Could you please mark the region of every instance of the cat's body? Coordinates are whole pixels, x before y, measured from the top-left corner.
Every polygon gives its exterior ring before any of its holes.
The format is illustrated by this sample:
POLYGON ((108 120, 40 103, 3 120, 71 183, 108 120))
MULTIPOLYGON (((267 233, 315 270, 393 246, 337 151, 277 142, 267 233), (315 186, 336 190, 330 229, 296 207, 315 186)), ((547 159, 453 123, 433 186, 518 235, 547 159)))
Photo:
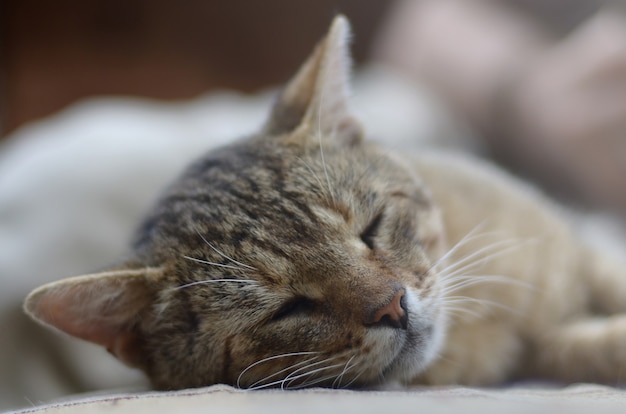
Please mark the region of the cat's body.
POLYGON ((626 343, 624 332, 617 329, 620 316, 615 316, 610 323, 606 315, 626 311, 626 280, 623 264, 587 246, 571 226, 574 216, 544 197, 541 193, 492 167, 455 156, 439 154, 435 156, 416 156, 413 164, 433 193, 434 200, 441 208, 448 248, 466 239, 448 258, 453 273, 463 266, 471 265, 460 274, 469 275, 506 276, 512 280, 491 280, 463 288, 452 294, 460 296, 460 311, 455 311, 441 358, 419 378, 420 383, 443 384, 492 385, 515 379, 541 378, 569 382, 584 381, 619 382, 621 373, 610 361, 600 361, 593 367, 586 364, 590 361, 617 356, 626 343))
POLYGON ((626 278, 623 269, 579 243, 556 207, 533 190, 494 169, 456 158, 393 154, 363 140, 363 133, 347 108, 346 91, 348 59, 345 54, 347 23, 338 17, 326 38, 283 92, 265 128, 255 136, 211 152, 189 168, 185 175, 171 186, 142 226, 129 259, 112 271, 65 280, 36 289, 27 299, 26 309, 34 317, 71 334, 102 345, 127 364, 144 369, 156 388, 167 389, 227 383, 249 388, 369 385, 392 380, 409 383, 489 385, 528 376, 570 381, 591 380, 610 382, 620 381, 620 366, 626 365, 626 316, 603 317, 626 309, 626 278))

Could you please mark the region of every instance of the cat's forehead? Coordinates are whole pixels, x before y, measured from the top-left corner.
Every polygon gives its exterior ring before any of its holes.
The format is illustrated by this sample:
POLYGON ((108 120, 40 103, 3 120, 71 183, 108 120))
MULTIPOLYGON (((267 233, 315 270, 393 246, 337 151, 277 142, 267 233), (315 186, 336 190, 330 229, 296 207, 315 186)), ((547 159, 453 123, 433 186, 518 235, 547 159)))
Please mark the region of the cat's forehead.
POLYGON ((136 247, 153 246, 162 250, 169 256, 175 251, 180 257, 185 250, 210 251, 200 235, 217 246, 226 246, 234 251, 271 251, 273 256, 292 256, 295 250, 327 245, 332 238, 341 237, 342 221, 351 221, 351 225, 363 225, 382 210, 394 194, 403 194, 407 197, 420 198, 422 194, 418 183, 405 169, 401 168, 383 153, 362 144, 349 148, 323 147, 307 150, 253 138, 209 153, 191 166, 178 182, 172 185, 138 233, 136 247))
POLYGON ((315 230, 317 217, 310 207, 319 204, 319 198, 308 181, 294 182, 291 164, 295 155, 279 149, 270 150, 262 146, 245 142, 212 151, 192 165, 167 191, 139 230, 134 247, 140 250, 147 248, 147 255, 153 255, 156 248, 166 256, 179 255, 188 250, 204 250, 208 249, 201 236, 217 246, 230 246, 235 249, 247 247, 252 243, 265 248, 282 243, 287 245, 304 243, 303 237, 315 230))
POLYGON ((308 203, 328 201, 333 198, 332 192, 343 192, 353 190, 360 193, 377 190, 399 188, 403 187, 407 190, 419 189, 416 180, 383 152, 370 145, 362 144, 351 146, 336 146, 321 142, 311 148, 302 148, 298 146, 279 144, 266 137, 255 138, 212 151, 193 165, 178 184, 178 188, 204 188, 220 193, 239 193, 244 191, 250 194, 262 192, 280 192, 285 199, 297 197, 305 198, 308 203))

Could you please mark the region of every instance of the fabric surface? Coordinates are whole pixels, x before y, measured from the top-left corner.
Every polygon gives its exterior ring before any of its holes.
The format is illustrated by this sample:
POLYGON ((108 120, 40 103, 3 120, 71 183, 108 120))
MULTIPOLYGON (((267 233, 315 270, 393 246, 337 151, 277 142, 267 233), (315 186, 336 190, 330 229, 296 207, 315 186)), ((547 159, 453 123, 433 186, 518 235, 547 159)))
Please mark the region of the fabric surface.
POLYGON ((626 413, 626 391, 603 386, 584 384, 561 389, 535 388, 515 388, 488 390, 457 387, 447 388, 420 388, 407 391, 354 391, 315 389, 295 391, 268 390, 264 391, 244 391, 221 385, 198 389, 173 392, 156 392, 136 394, 124 394, 79 399, 14 412, 21 413, 96 414, 100 413, 133 414, 146 412, 153 414, 178 412, 188 414, 214 412, 227 413, 266 413, 279 414, 296 413, 300 414, 330 412, 345 413, 391 413, 395 414, 410 413, 546 413, 626 413))

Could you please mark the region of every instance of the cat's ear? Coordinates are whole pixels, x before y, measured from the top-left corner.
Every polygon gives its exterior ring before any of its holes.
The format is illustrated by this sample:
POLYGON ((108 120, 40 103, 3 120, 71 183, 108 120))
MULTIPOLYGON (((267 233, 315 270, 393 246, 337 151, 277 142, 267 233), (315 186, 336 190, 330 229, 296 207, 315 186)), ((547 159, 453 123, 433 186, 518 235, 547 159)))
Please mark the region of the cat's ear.
POLYGON ((54 327, 71 335, 103 346, 128 366, 142 366, 141 339, 135 328, 142 311, 153 302, 155 293, 154 282, 162 276, 162 270, 158 268, 142 268, 113 271, 65 279, 42 286, 30 293, 24 303, 25 312, 42 324, 54 327))
POLYGON ((333 21, 327 35, 317 46, 312 54, 283 90, 272 111, 269 121, 266 126, 266 132, 272 135, 288 134, 301 130, 304 134, 293 134, 308 136, 320 134, 324 137, 354 140, 360 139, 362 133, 360 124, 352 115, 349 109, 349 96, 351 61, 348 50, 350 35, 350 26, 345 16, 337 16, 333 21))

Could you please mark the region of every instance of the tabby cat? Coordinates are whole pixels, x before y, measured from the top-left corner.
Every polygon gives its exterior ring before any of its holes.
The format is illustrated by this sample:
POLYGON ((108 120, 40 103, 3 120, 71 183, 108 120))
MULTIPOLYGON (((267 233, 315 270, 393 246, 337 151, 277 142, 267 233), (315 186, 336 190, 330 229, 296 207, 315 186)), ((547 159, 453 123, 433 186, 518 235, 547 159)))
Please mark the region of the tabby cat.
POLYGON ((213 151, 196 161, 166 192, 139 229, 130 255, 120 265, 101 273, 66 279, 38 288, 26 298, 25 309, 36 320, 102 346, 126 364, 143 369, 156 389, 175 389, 224 383, 246 388, 355 387, 388 383, 492 385, 523 378, 541 378, 569 382, 579 381, 618 382, 626 372, 626 267, 585 246, 563 218, 567 215, 538 192, 488 165, 451 155, 393 153, 365 140, 359 122, 351 115, 348 103, 349 59, 347 52, 349 25, 341 15, 334 20, 328 34, 280 95, 266 124, 258 134, 213 151))

